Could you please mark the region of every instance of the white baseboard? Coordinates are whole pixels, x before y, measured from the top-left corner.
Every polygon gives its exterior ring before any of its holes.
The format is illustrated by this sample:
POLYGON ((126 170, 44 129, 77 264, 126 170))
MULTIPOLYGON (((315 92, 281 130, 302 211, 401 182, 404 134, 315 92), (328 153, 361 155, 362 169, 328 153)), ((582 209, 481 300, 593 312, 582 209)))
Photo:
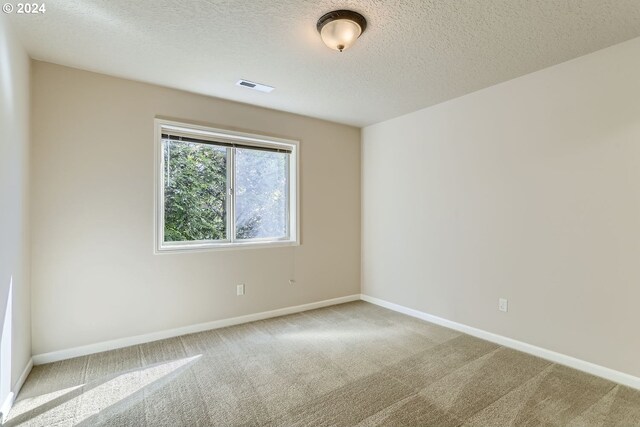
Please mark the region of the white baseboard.
POLYGON ((4 424, 4 423, 7 419, 8 414, 11 409, 12 406, 15 399, 16 394, 13 392, 9 392, 9 393, 0 407, 0 424, 4 424))
POLYGON ((33 356, 33 364, 38 365, 86 355, 145 343, 178 336, 245 323, 291 314, 348 302, 360 300, 360 293, 301 305, 288 307, 252 314, 208 322, 135 336, 106 341, 72 348, 40 354, 33 356))
POLYGON ((18 394, 25 382, 34 365, 34 363, 33 358, 30 358, 22 373, 17 382, 14 386, 13 390, 16 396, 18 394))
POLYGON ((510 338, 449 320, 377 298, 362 294, 361 299, 379 306, 436 324, 474 336, 478 338, 520 351, 566 366, 640 390, 640 378, 635 376, 608 368, 563 354, 510 338))
POLYGON ((13 396, 7 398, 0 409, 2 411, 9 400, 13 403, 14 397, 20 389, 33 365, 48 363, 86 355, 178 336, 281 316, 353 301, 361 300, 458 331, 557 363, 640 390, 640 378, 632 375, 621 372, 550 350, 443 318, 380 299, 363 294, 358 294, 263 312, 198 324, 136 336, 107 341, 33 356, 13 390, 13 396))
POLYGON ((0 418, 0 423, 4 423, 8 414, 10 410, 13 405, 15 399, 27 378, 30 372, 33 367, 33 358, 30 358, 26 366, 18 380, 8 395, 0 408, 0 412, 2 415, 0 418))

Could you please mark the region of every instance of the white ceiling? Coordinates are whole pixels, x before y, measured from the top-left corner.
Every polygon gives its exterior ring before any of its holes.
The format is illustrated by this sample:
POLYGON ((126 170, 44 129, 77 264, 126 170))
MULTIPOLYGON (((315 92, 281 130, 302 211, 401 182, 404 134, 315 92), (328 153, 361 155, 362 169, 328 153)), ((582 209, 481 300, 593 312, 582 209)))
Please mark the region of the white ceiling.
POLYGON ((32 58, 98 72, 359 126, 363 126, 408 113, 623 41, 640 35, 640 0, 320 0, 46 0, 46 14, 10 16, 32 58), (346 8, 363 13, 370 25, 351 50, 339 53, 324 46, 315 29, 316 20, 327 11, 346 8), (233 85, 240 77, 277 87, 269 95, 233 85))

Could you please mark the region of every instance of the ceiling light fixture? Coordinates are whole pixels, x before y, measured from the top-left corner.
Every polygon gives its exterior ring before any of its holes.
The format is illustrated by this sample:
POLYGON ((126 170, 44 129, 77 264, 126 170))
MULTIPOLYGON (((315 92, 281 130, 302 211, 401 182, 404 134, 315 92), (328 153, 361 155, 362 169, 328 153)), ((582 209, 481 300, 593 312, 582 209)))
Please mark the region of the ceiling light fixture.
POLYGON ((317 29, 324 43, 330 48, 341 52, 345 49, 349 48, 360 36, 365 31, 367 24, 366 19, 360 14, 356 12, 348 10, 337 10, 325 14, 317 21, 317 29))

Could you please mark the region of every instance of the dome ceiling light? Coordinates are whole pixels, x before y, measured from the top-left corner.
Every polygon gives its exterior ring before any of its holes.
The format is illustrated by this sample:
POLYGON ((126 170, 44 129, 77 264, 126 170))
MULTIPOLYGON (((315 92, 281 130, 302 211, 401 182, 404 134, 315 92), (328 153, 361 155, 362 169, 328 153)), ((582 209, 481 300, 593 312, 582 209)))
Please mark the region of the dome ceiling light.
POLYGON ((324 43, 330 48, 341 52, 354 44, 355 42, 365 30, 367 25, 366 19, 360 14, 356 12, 348 10, 337 10, 325 14, 317 21, 317 29, 324 43))

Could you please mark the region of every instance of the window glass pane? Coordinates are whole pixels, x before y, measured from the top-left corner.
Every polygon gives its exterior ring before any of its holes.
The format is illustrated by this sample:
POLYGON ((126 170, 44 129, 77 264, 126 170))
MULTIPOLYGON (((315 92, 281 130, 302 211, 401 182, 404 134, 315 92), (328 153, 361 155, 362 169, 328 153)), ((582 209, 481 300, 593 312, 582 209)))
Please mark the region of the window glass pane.
POLYGON ((166 242, 226 239, 226 225, 227 169, 226 164, 227 148, 203 144, 164 140, 162 141, 164 164, 164 238, 166 242))
POLYGON ((287 225, 288 221, 288 166, 289 154, 249 149, 237 148, 235 157, 236 173, 235 181, 236 207, 236 239, 275 238, 282 238, 288 235, 287 225))

